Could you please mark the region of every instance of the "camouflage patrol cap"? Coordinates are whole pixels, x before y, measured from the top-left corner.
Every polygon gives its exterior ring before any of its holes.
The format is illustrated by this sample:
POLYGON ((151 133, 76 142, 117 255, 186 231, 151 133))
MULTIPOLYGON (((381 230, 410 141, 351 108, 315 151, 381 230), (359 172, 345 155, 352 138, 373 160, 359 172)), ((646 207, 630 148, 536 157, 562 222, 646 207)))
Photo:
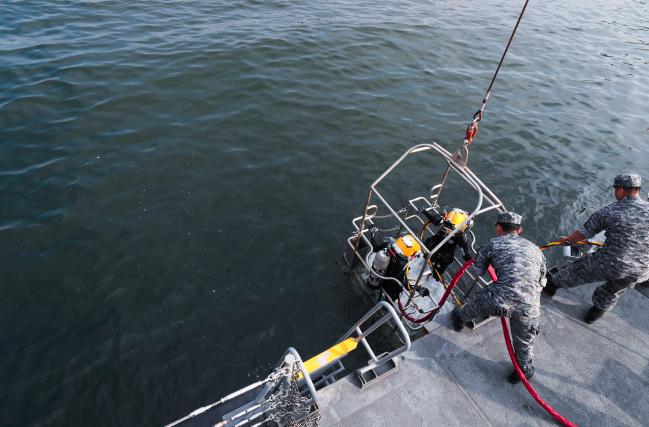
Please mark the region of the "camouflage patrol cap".
POLYGON ((631 173, 626 174, 620 174, 615 176, 614 180, 613 187, 632 188, 636 188, 641 187, 641 178, 639 175, 631 173))
POLYGON ((503 212, 498 214, 497 220, 496 224, 504 224, 521 225, 522 220, 522 216, 514 212, 509 211, 503 212))

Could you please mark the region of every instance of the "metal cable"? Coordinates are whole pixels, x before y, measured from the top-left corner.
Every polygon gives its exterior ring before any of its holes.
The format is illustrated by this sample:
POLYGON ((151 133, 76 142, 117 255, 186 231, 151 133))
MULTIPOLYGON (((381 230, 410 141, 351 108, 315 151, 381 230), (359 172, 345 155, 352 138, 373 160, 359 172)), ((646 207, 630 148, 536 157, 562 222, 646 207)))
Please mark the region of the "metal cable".
POLYGON ((491 94, 492 89, 499 72, 510 47, 529 2, 529 0, 526 0, 522 9, 518 17, 517 21, 513 30, 493 76, 483 98, 480 109, 474 113, 472 122, 468 125, 464 142, 469 145, 472 144, 473 140, 477 133, 478 129, 478 124, 482 119, 483 113, 486 107, 487 102, 491 94))

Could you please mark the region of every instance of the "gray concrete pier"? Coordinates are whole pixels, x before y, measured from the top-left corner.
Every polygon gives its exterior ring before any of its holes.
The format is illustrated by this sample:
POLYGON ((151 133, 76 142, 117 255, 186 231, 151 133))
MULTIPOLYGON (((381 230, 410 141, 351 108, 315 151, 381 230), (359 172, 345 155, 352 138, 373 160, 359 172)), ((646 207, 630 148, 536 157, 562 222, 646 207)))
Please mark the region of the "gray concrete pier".
MULTIPOLYGON (((323 415, 322 426, 378 426, 481 425, 518 426, 555 425, 555 420, 539 406, 522 385, 511 385, 506 378, 512 369, 499 320, 492 321, 477 329, 457 333, 448 326, 448 314, 427 325, 428 334, 413 343, 413 348, 401 357, 399 371, 361 391, 353 374, 318 392, 323 415)), ((591 304, 591 297, 595 284, 566 290, 559 290, 553 299, 542 298, 541 332, 536 342, 535 355, 536 374, 531 382, 543 399, 571 421, 580 426, 610 426, 649 425, 649 299, 646 292, 628 291, 612 311, 590 326, 581 320, 591 304)))

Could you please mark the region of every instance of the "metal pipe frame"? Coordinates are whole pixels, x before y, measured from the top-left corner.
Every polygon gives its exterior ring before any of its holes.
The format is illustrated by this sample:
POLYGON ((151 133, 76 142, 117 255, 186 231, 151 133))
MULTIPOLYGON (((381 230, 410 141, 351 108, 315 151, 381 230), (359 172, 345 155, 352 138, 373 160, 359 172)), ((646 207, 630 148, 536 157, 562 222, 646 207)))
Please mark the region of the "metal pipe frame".
MULTIPOLYGON (((357 230, 357 234, 348 239, 348 243, 355 254, 369 272, 384 280, 393 280, 405 290, 403 284, 395 278, 382 276, 373 270, 368 261, 369 256, 374 248, 365 235, 365 225, 366 221, 376 215, 377 205, 370 205, 374 194, 398 222, 400 229, 405 229, 419 243, 426 254, 426 266, 430 261, 431 257, 450 239, 472 220, 476 217, 492 210, 502 212, 506 210, 504 203, 465 165, 456 162, 452 154, 434 141, 432 144, 421 144, 413 146, 405 152, 391 165, 371 184, 359 226, 356 225, 356 219, 352 222, 357 230), (425 246, 417 234, 406 224, 406 220, 416 217, 423 223, 422 219, 415 215, 400 217, 378 190, 377 186, 401 163, 412 154, 431 150, 440 156, 447 164, 442 179, 442 183, 433 186, 430 191, 438 190, 430 197, 437 203, 451 169, 455 172, 478 193, 478 200, 474 209, 463 223, 455 229, 433 248, 429 249, 425 246), (362 238, 371 249, 365 258, 357 251, 362 238), (371 208, 375 209, 374 216, 368 212, 371 208), (481 208, 484 201, 489 205, 485 208, 481 208)), ((425 268, 422 268, 409 295, 406 305, 410 304, 415 291, 423 276, 425 268)), ((437 211, 431 203, 426 200, 429 205, 437 211)), ((486 283, 483 278, 481 282, 486 283)))
POLYGON ((364 344, 371 358, 371 363, 378 365, 397 356, 411 348, 411 341, 407 331, 393 307, 384 300, 378 303, 351 327, 337 342, 341 342, 350 337, 355 333, 358 334, 355 338, 364 344), (377 358, 366 339, 366 337, 391 319, 394 320, 401 337, 404 345, 392 351, 377 358), (387 313, 374 323, 363 332, 360 327, 373 315, 381 309, 387 310, 387 313))

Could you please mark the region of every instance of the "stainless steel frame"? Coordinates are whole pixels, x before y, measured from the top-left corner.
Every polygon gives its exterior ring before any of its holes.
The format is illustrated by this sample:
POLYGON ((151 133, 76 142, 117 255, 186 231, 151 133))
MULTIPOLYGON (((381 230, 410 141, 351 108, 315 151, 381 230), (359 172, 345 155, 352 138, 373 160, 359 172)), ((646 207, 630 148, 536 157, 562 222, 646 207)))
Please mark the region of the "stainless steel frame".
MULTIPOLYGON (((465 225, 484 213, 494 210, 501 212, 506 210, 503 202, 464 164, 457 162, 451 153, 436 143, 416 145, 409 149, 371 184, 368 193, 362 216, 356 218, 352 221, 355 231, 347 240, 353 259, 346 259, 349 266, 353 265, 355 259, 360 261, 366 270, 384 280, 391 280, 397 283, 405 290, 402 283, 395 278, 382 276, 372 269, 368 259, 373 250, 372 243, 366 234, 373 223, 372 219, 378 211, 378 204, 372 204, 374 199, 392 215, 398 223, 400 233, 403 230, 411 235, 421 246, 426 256, 426 261, 430 262, 431 257, 465 225), (422 225, 426 222, 416 213, 406 215, 402 218, 398 213, 387 201, 378 188, 379 184, 407 158, 412 155, 427 152, 435 154, 446 164, 445 170, 438 184, 432 187, 428 198, 421 196, 409 200, 409 205, 417 212, 417 202, 426 203, 430 209, 437 211, 438 202, 451 172, 460 176, 477 194, 477 200, 474 208, 464 222, 432 249, 426 247, 416 232, 411 229, 405 221, 417 218, 422 225), (360 246, 361 241, 370 249, 365 256, 361 253, 360 246)), ((422 278, 425 269, 421 269, 409 298, 409 300, 422 278)), ((470 277, 485 286, 490 283, 481 278, 477 278, 469 273, 470 277)), ((405 322, 412 330, 423 326, 405 322)), ((457 258, 456 263, 462 264, 457 258)))

